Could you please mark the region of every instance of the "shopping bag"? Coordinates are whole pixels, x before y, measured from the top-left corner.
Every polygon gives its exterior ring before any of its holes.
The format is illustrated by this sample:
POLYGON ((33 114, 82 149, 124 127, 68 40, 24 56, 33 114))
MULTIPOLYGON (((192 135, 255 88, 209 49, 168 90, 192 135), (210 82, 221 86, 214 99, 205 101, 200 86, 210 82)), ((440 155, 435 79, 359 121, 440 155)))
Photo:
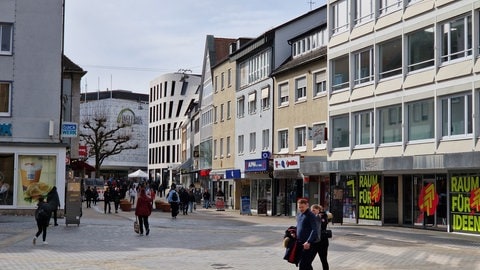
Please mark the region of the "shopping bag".
POLYGON ((134 230, 136 234, 137 232, 137 235, 140 231, 138 219, 136 217, 136 220, 134 222, 134 230))

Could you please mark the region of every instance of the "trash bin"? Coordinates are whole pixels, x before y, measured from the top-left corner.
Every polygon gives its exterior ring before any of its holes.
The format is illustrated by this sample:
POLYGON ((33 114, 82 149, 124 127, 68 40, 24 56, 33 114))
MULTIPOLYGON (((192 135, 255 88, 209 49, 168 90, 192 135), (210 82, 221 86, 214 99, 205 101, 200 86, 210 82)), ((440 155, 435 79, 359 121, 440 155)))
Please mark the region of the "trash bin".
POLYGON ((73 178, 71 179, 67 179, 66 191, 65 212, 65 221, 67 226, 70 224, 75 224, 79 227, 80 221, 82 214, 82 210, 81 187, 81 182, 79 178, 73 178))

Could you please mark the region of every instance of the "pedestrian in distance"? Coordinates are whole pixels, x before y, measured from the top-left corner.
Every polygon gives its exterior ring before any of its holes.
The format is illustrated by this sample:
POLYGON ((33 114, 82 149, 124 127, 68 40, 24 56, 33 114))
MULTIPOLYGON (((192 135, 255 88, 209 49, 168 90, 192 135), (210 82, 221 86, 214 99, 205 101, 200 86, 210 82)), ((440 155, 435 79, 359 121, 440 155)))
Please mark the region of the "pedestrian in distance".
POLYGON ((179 191, 180 199, 182 214, 184 215, 188 215, 188 211, 189 197, 188 193, 185 188, 181 188, 180 193, 179 191))
POLYGON ((312 263, 316 255, 315 251, 311 246, 317 241, 317 233, 318 229, 316 221, 316 217, 314 213, 309 209, 309 204, 307 200, 302 198, 297 201, 298 208, 299 212, 297 216, 297 244, 301 253, 300 257, 299 268, 301 270, 313 270, 312 263))
POLYGON ((96 206, 98 199, 99 196, 97 187, 95 187, 92 191, 92 193, 93 205, 96 206))
POLYGON ((104 193, 104 212, 106 215, 107 211, 107 207, 108 209, 108 213, 111 213, 111 203, 110 205, 111 197, 111 190, 110 192, 111 187, 107 187, 104 193))
POLYGON ((40 197, 38 200, 37 208, 35 212, 35 218, 37 225, 38 230, 33 239, 33 245, 37 244, 36 243, 37 238, 42 234, 42 238, 44 246, 45 245, 49 243, 47 241, 46 243, 47 229, 51 216, 51 210, 49 204, 45 202, 43 197, 40 197))
POLYGON ((92 190, 90 186, 88 186, 85 192, 86 206, 86 208, 91 208, 91 202, 93 198, 93 194, 92 190))
POLYGON ((180 196, 179 196, 177 191, 176 190, 176 185, 174 184, 172 184, 171 188, 167 196, 167 200, 170 204, 171 208, 171 214, 173 219, 175 219, 179 212, 180 196))
POLYGON ((56 186, 53 186, 49 193, 47 195, 47 202, 53 214, 54 224, 54 226, 58 226, 57 219, 57 211, 60 207, 60 201, 56 186))
POLYGON ((120 204, 120 199, 121 195, 120 194, 120 190, 118 186, 116 186, 112 189, 111 198, 112 198, 114 203, 115 213, 118 213, 118 209, 120 204))
POLYGON ((193 189, 190 189, 188 193, 188 204, 189 212, 192 213, 195 207, 196 200, 195 195, 193 191, 193 189))
POLYGON ((315 214, 316 218, 317 228, 318 226, 317 237, 317 241, 313 244, 313 248, 315 255, 318 254, 321 261, 323 270, 329 270, 329 265, 327 260, 329 241, 323 232, 325 232, 327 228, 329 218, 325 212, 323 206, 314 203, 311 207, 311 211, 315 214))
POLYGON ((205 190, 202 195, 203 201, 203 206, 206 210, 207 209, 210 207, 210 203, 211 195, 208 190, 209 189, 205 189, 205 190))
POLYGON ((140 233, 140 235, 143 235, 144 230, 143 230, 145 227, 145 235, 149 235, 150 231, 149 227, 149 223, 148 219, 151 214, 152 210, 152 198, 148 197, 146 193, 145 189, 141 188, 140 191, 137 201, 136 209, 135 210, 135 214, 138 218, 140 233))
POLYGON ((129 192, 130 202, 133 204, 131 205, 135 205, 135 199, 137 195, 137 192, 135 186, 132 184, 129 189, 129 192))

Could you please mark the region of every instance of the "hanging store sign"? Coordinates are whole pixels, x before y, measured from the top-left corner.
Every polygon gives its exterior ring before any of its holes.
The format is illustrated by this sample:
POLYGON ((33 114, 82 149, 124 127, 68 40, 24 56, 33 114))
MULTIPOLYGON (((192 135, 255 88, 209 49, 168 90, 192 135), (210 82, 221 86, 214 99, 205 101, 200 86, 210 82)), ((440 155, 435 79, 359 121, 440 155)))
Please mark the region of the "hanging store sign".
POLYGON ((276 170, 282 170, 299 169, 300 167, 300 156, 293 156, 289 157, 275 158, 273 163, 274 167, 273 169, 276 170))

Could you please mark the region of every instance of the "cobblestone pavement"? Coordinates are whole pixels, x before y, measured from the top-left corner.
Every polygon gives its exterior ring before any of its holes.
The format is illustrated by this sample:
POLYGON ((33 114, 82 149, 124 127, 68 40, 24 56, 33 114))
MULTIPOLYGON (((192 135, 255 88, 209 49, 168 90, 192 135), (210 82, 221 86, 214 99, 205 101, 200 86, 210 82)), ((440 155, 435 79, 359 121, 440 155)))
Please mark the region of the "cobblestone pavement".
MULTIPOLYGON (((104 214, 102 202, 93 208, 85 209, 79 225, 65 225, 63 219, 59 220, 60 227, 48 227, 47 245, 42 245, 41 240, 33 247, 32 240, 36 227, 32 216, 0 216, 0 269, 89 269, 168 269, 172 267, 189 270, 218 269, 296 269, 294 265, 290 264, 283 260, 284 250, 281 245, 284 232, 287 227, 295 224, 295 219, 290 217, 244 216, 235 211, 216 211, 212 209, 200 209, 187 216, 179 215, 177 219, 172 219, 168 213, 154 211, 150 217, 151 231, 150 236, 139 236, 133 232, 134 212, 121 212, 117 214, 104 214)), ((453 234, 443 232, 405 228, 350 225, 331 225, 334 235, 330 242, 329 255, 330 269, 465 269, 480 270, 480 236, 453 234)), ((321 269, 320 259, 316 258, 313 269, 321 269)))

